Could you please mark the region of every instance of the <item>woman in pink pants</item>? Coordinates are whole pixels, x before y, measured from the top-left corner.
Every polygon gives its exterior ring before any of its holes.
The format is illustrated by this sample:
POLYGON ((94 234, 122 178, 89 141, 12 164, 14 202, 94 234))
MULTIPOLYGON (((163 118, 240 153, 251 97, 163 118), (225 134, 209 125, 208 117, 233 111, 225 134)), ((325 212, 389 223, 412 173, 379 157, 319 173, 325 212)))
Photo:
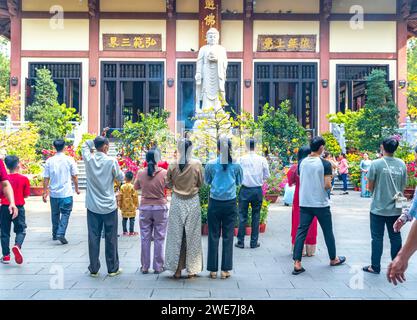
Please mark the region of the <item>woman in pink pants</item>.
POLYGON ((157 166, 159 159, 159 152, 156 150, 150 150, 145 157, 148 164, 147 168, 138 173, 135 182, 135 190, 142 189, 141 201, 139 208, 140 214, 139 219, 141 238, 141 272, 146 275, 149 271, 151 259, 151 248, 152 234, 154 241, 153 268, 155 275, 164 271, 164 245, 167 227, 168 215, 168 209, 164 191, 165 191, 167 171, 157 166))

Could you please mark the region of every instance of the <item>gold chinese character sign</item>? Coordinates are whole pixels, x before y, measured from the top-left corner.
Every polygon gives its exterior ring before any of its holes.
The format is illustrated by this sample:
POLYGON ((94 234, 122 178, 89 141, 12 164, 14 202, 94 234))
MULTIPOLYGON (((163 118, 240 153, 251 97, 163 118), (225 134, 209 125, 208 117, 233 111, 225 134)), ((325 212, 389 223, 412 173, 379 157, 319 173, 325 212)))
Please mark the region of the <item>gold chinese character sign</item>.
POLYGON ((162 38, 161 34, 103 34, 103 50, 114 51, 162 51, 162 38))
POLYGON ((257 51, 260 52, 316 52, 316 35, 258 35, 257 51))
POLYGON ((206 42, 205 39, 207 31, 211 28, 216 28, 220 33, 221 11, 221 5, 220 0, 199 0, 199 47, 203 46, 206 42))

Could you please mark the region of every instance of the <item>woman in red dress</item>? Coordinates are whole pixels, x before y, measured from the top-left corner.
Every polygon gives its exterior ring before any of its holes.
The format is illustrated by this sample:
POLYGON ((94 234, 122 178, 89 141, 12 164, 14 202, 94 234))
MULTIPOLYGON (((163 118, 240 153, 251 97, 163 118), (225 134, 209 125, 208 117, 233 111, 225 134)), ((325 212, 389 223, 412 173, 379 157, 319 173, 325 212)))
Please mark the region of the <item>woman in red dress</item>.
MULTIPOLYGON (((290 169, 287 174, 289 186, 295 185, 295 190, 293 203, 292 208, 292 229, 291 233, 292 241, 292 247, 294 250, 294 246, 297 232, 300 220, 299 193, 300 185, 299 170, 299 166, 302 160, 308 156, 311 152, 309 146, 304 146, 299 149, 298 154, 298 165, 294 164, 290 169)), ((310 257, 315 255, 317 240, 317 218, 315 217, 309 229, 305 243, 303 252, 303 256, 307 256, 310 257)))

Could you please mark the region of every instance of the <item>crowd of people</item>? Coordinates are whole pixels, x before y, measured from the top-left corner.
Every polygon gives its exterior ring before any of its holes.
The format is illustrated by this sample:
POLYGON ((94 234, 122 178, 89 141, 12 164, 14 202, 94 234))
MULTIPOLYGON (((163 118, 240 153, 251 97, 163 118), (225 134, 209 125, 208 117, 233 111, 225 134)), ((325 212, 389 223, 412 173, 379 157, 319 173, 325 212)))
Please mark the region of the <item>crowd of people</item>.
MULTIPOLYGON (((131 172, 123 173, 116 159, 108 155, 110 141, 102 135, 86 142, 82 147, 82 157, 85 164, 87 183, 85 203, 87 213, 89 264, 88 269, 92 277, 97 277, 101 266, 99 258, 101 238, 104 234, 106 264, 109 277, 121 274, 118 251, 119 209, 122 216, 123 235, 135 236, 134 226, 138 209, 141 246, 141 273, 146 274, 152 270, 157 274, 170 270, 174 279, 180 279, 185 269, 188 278, 195 278, 203 269, 203 252, 201 234, 201 212, 199 191, 204 184, 209 185, 207 270, 211 279, 217 278, 220 268, 220 279, 230 278, 233 268, 233 248, 245 249, 245 228, 250 207, 252 226, 249 248, 254 249, 260 247, 259 230, 260 213, 263 200, 262 186, 270 175, 268 161, 256 153, 256 140, 250 137, 247 142, 248 153, 239 159, 233 159, 232 141, 225 137, 219 139, 217 145, 217 158, 208 162, 204 169, 201 162, 192 157, 193 143, 187 138, 179 139, 175 161, 169 165, 161 159, 161 155, 157 148, 150 149, 146 155, 146 167, 135 175, 131 172), (234 228, 237 218, 239 222, 237 240, 234 244, 234 228), (166 188, 172 189, 172 199, 168 206, 166 188), (221 258, 219 262, 219 247, 220 237, 222 241, 221 258), (120 186, 116 192, 115 183, 120 186)), ((329 256, 329 266, 336 267, 346 263, 346 256, 337 255, 330 203, 330 196, 335 177, 339 176, 343 183, 343 194, 347 193, 347 176, 350 168, 344 154, 337 160, 325 151, 325 140, 319 136, 312 139, 309 146, 299 147, 298 160, 288 171, 289 185, 296 185, 292 211, 293 276, 306 272, 302 265, 302 258, 315 256, 318 223, 322 229, 329 256)), ((417 196, 413 200, 412 205, 408 208, 402 193, 406 185, 407 171, 404 162, 394 156, 400 142, 394 137, 388 137, 381 144, 382 157, 373 161, 365 154, 360 166, 362 177, 362 197, 373 197, 370 210, 370 225, 372 242, 371 264, 362 268, 364 272, 380 274, 385 225, 390 239, 392 263, 388 267, 387 279, 395 284, 405 281, 405 273, 410 257, 417 249, 417 222, 413 224, 407 241, 403 247, 400 228, 417 216, 417 196)), ((10 256, 12 251, 17 265, 23 263, 22 246, 26 235, 25 200, 29 195, 29 180, 19 173, 19 159, 15 156, 7 156, 0 164, 1 199, 0 220, 2 255, 1 262, 7 264, 11 262, 10 256), (10 253, 10 232, 12 223, 17 237, 10 253)), ((66 233, 73 205, 74 192, 79 194, 77 165, 74 160, 64 154, 65 140, 57 140, 53 142, 57 153, 45 162, 43 202, 50 201, 52 229, 52 238, 64 245, 68 243, 66 233)))

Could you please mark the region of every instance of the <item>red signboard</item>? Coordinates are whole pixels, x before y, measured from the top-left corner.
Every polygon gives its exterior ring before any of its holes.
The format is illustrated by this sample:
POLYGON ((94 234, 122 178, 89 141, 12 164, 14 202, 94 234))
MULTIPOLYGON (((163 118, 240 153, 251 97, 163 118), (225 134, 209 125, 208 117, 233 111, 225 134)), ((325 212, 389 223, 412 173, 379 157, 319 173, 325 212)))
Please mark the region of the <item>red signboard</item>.
POLYGON ((220 33, 221 19, 221 0, 199 0, 199 24, 200 22, 199 29, 199 46, 201 47, 206 44, 206 35, 207 31, 211 28, 216 28, 220 33))

